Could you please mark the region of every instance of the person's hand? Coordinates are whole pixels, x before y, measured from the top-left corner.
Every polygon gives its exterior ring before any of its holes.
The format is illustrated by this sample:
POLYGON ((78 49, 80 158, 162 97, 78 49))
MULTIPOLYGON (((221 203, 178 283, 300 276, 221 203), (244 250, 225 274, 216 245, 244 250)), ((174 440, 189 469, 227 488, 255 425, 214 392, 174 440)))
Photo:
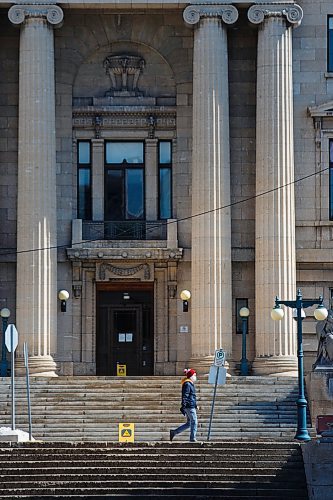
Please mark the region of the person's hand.
POLYGON ((186 413, 185 410, 183 406, 180 407, 180 411, 185 417, 186 413))
POLYGON ((198 406, 196 406, 196 410, 199 411, 200 409, 200 407, 198 406))

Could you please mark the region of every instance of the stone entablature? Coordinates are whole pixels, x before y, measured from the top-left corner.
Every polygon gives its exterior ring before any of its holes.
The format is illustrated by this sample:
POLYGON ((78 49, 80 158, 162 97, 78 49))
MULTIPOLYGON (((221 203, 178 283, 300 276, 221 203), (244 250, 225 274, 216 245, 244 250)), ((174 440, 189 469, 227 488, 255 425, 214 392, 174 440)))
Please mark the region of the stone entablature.
POLYGON ((78 248, 67 248, 67 255, 70 261, 81 260, 89 261, 108 260, 121 260, 125 261, 130 260, 137 260, 148 259, 151 261, 170 261, 181 260, 183 256, 183 248, 177 248, 173 249, 169 248, 151 248, 153 247, 137 248, 78 248))
POLYGON ((100 107, 91 106, 83 108, 73 108, 73 127, 76 129, 94 129, 98 128, 100 130, 114 128, 113 127, 131 129, 146 129, 150 130, 152 127, 156 130, 175 130, 176 126, 176 108, 164 106, 104 106, 100 107))

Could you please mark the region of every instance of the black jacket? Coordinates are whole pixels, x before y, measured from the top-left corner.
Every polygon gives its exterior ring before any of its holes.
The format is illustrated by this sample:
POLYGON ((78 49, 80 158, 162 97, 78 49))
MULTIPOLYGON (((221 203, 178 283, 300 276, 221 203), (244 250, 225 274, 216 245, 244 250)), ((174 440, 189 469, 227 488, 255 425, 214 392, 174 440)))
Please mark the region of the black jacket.
POLYGON ((194 384, 189 380, 185 380, 182 386, 182 407, 185 408, 195 408, 197 407, 196 396, 196 390, 194 384))

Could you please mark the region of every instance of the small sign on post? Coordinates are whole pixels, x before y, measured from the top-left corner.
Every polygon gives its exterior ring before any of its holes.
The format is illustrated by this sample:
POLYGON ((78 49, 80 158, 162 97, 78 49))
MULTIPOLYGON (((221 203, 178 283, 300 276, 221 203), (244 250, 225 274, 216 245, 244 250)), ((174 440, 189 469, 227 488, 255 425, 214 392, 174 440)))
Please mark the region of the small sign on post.
POLYGON ((220 367, 224 366, 225 362, 225 352, 223 349, 219 349, 215 351, 214 364, 214 366, 220 367))
POLYGON ((11 354, 11 388, 12 410, 12 430, 15 430, 15 351, 17 347, 18 343, 18 333, 16 328, 14 324, 9 324, 5 332, 5 344, 8 350, 11 354))
POLYGON ((134 423, 119 423, 119 442, 134 442, 134 423))

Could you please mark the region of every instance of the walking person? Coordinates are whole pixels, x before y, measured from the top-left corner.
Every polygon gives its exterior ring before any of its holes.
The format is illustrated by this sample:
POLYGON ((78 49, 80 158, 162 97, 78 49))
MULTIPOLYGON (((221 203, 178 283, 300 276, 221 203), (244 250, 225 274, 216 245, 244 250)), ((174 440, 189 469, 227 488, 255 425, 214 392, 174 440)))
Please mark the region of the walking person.
POLYGON ((196 394, 195 383, 197 379, 196 373, 194 369, 184 369, 185 377, 182 381, 182 399, 181 406, 180 410, 183 415, 187 417, 187 422, 176 429, 170 429, 170 441, 172 441, 174 437, 189 428, 190 428, 190 442, 196 442, 197 424, 197 409, 196 394))

